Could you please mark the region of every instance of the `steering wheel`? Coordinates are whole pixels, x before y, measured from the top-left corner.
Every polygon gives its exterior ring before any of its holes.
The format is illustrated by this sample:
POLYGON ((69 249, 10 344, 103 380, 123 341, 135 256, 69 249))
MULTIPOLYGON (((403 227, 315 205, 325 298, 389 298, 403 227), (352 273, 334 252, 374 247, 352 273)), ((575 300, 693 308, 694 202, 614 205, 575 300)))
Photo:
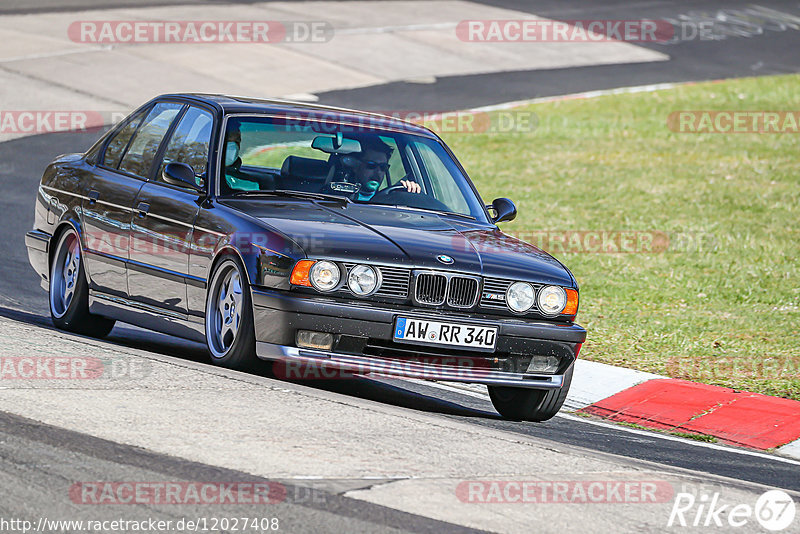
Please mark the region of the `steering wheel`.
POLYGON ((423 193, 412 193, 407 191, 404 185, 400 184, 396 184, 375 194, 369 202, 379 204, 389 204, 394 203, 403 206, 441 211, 447 212, 452 210, 446 205, 429 194, 423 193))
POLYGON ((403 184, 399 183, 384 189, 375 194, 376 197, 379 194, 383 194, 388 195, 396 191, 405 190, 406 190, 406 186, 403 184))
MULTIPOLYGON (((399 183, 377 192, 372 198, 370 202, 376 202, 384 201, 396 193, 402 191, 406 191, 405 185, 399 183)), ((423 195, 423 192, 418 194, 423 195)))

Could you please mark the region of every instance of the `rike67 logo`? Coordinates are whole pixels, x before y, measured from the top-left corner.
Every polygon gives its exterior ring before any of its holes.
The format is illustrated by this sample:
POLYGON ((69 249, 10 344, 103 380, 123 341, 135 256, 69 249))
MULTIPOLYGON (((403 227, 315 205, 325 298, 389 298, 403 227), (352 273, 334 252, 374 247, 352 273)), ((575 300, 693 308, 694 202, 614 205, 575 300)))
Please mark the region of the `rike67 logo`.
POLYGON ((754 520, 764 529, 775 532, 785 530, 793 524, 796 513, 796 506, 790 495, 781 490, 770 490, 759 496, 754 505, 743 503, 731 504, 721 502, 719 491, 714 493, 702 492, 697 494, 681 492, 677 494, 667 523, 667 527, 717 527, 736 528, 752 525, 754 520))

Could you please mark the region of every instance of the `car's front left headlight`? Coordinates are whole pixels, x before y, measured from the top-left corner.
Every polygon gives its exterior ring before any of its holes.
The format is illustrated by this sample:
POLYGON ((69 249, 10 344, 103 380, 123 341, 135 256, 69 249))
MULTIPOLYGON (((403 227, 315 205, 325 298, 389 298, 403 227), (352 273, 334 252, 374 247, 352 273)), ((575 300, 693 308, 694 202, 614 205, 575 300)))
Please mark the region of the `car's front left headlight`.
POLYGON ((341 277, 341 272, 339 268, 335 263, 328 261, 318 261, 310 268, 309 279, 311 283, 317 290, 324 291, 330 291, 335 289, 339 284, 341 277))
POLYGON ((565 291, 563 288, 556 286, 546 286, 539 291, 538 300, 538 305, 541 312, 547 315, 557 315, 563 311, 567 303, 567 296, 565 291))
POLYGON ((347 279, 347 283, 349 288, 355 295, 362 296, 368 295, 376 291, 379 286, 380 280, 380 275, 378 271, 371 266, 363 265, 357 265, 350 270, 347 279))

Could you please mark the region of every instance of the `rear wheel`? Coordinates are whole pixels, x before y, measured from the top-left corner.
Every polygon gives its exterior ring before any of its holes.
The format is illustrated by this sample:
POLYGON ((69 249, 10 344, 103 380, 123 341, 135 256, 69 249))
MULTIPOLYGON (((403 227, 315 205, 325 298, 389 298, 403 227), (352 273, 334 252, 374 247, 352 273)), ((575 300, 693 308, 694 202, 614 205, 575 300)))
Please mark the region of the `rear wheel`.
POLYGON ((253 313, 248 280, 244 270, 235 258, 226 258, 217 265, 212 276, 207 295, 205 325, 207 345, 214 363, 226 367, 237 369, 250 369, 257 361, 255 354, 255 336, 253 322, 253 313))
POLYGON ((57 328, 94 337, 105 337, 113 328, 115 321, 89 313, 88 300, 88 285, 83 265, 80 241, 77 233, 70 228, 62 233, 58 239, 50 267, 49 298, 51 318, 57 328))
POLYGON ((519 421, 534 421, 539 422, 548 420, 555 416, 562 406, 567 396, 571 383, 574 367, 574 363, 565 373, 562 387, 554 390, 539 390, 500 386, 488 386, 490 398, 495 408, 504 418, 519 421))

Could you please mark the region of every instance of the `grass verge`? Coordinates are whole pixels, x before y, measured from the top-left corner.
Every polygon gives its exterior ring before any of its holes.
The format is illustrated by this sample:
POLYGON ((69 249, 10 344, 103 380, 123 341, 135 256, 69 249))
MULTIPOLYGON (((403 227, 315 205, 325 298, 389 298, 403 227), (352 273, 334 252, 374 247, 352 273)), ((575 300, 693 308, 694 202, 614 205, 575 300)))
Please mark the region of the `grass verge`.
POLYGON ((515 222, 501 224, 505 232, 519 234, 549 250, 572 270, 581 285, 580 323, 589 331, 582 358, 686 379, 800 400, 800 272, 800 169, 797 163, 800 134, 707 134, 675 133, 666 126, 670 113, 682 110, 800 110, 800 76, 790 75, 688 85, 661 91, 536 104, 520 109, 537 114, 538 126, 528 133, 442 133, 487 200, 504 195, 516 201, 520 214, 515 222), (584 232, 637 232, 631 253, 591 253, 591 242, 584 232), (648 249, 648 236, 660 245, 648 249))

